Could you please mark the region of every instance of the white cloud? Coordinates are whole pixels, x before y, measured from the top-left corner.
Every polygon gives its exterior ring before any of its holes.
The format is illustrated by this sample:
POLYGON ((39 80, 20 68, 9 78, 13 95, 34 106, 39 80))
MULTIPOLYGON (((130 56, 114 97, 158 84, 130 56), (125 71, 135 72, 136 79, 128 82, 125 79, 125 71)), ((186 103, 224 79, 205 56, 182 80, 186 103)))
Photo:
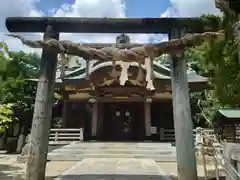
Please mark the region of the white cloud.
POLYGON ((125 6, 124 1, 120 0, 75 0, 74 4, 70 5, 68 4, 64 4, 55 12, 54 16, 73 17, 121 17, 125 17, 125 6))
MULTIPOLYGON (((123 0, 75 0, 74 4, 62 4, 59 9, 49 9, 48 13, 55 17, 111 17, 122 18, 126 17, 125 14, 125 4, 123 0)), ((22 50, 30 52, 34 52, 35 50, 22 45, 19 40, 14 39, 3 35, 7 32, 5 26, 5 18, 11 16, 44 16, 44 13, 37 10, 34 6, 35 0, 17 0, 13 1, 0 1, 0 27, 2 27, 0 35, 0 39, 6 42, 9 46, 10 50, 22 50)), ((60 39, 66 39, 71 40, 77 42, 96 42, 100 43, 109 42, 115 42, 116 37, 119 34, 79 34, 61 33, 60 39)), ((134 42, 147 42, 148 38, 148 35, 131 35, 131 40, 134 42)), ((28 39, 32 39, 36 40, 38 39, 42 39, 42 34, 38 34, 31 34, 23 35, 28 39)))
MULTIPOLYGON (((70 5, 68 4, 64 4, 57 10, 55 12, 54 16, 57 17, 108 17, 121 18, 125 18, 125 4, 123 0, 104 0, 104 4, 103 5, 103 0, 76 0, 74 4, 70 5)), ((94 42, 98 43, 111 42, 115 42, 116 38, 119 34, 63 34, 59 37, 62 39, 66 39, 76 41, 76 40, 82 42, 94 42)), ((148 39, 148 35, 143 34, 139 35, 133 35, 135 34, 131 35, 131 41, 140 43, 143 42, 147 42, 148 39)))
MULTIPOLYGON (((219 8, 218 10, 215 6, 215 0, 170 0, 172 7, 167 8, 166 11, 161 14, 160 17, 198 17, 204 14, 214 14, 219 15, 220 13, 219 8)), ((167 41, 168 39, 167 35, 155 35, 151 37, 151 42, 167 41)))
MULTIPOLYGON (((33 52, 36 50, 32 50, 32 49, 22 45, 18 40, 5 36, 5 35, 7 32, 5 24, 5 21, 6 17, 19 16, 41 16, 44 14, 43 13, 39 11, 34 7, 34 2, 35 4, 36 0, 16 0, 12 1, 0 1, 0 40, 5 42, 9 45, 9 49, 12 50, 23 50, 29 52, 33 52)), ((41 38, 41 35, 39 34, 26 34, 25 36, 31 39, 37 39, 41 38)))
POLYGON ((219 14, 220 12, 215 6, 215 0, 170 0, 173 6, 178 12, 180 17, 194 17, 199 16, 203 14, 219 14))

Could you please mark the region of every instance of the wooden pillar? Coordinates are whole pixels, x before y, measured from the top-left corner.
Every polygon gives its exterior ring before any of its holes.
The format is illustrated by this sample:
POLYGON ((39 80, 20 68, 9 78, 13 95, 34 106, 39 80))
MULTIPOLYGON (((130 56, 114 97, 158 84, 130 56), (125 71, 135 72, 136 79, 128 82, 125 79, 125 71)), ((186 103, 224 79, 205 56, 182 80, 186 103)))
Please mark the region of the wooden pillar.
MULTIPOLYGON (((240 36, 240 14, 238 14, 237 17, 238 21, 235 28, 236 38, 238 38, 239 40, 240 36)), ((240 64, 240 43, 238 43, 238 61, 240 64)))
POLYGON ((97 130, 98 122, 97 123, 98 119, 98 103, 96 102, 94 103, 93 103, 92 118, 92 128, 91 135, 94 139, 95 138, 97 134, 97 130))
MULTIPOLYGON (((47 159, 48 145, 49 131, 51 122, 53 101, 53 93, 54 89, 56 72, 57 60, 57 53, 47 50, 43 48, 43 51, 41 59, 40 72, 38 83, 37 91, 36 95, 34 112, 32 125, 29 146, 29 153, 26 172, 26 180, 45 180, 45 172, 47 159)), ((44 36, 44 40, 53 39, 59 39, 59 34, 55 31, 53 26, 47 24, 46 29, 44 36)))
MULTIPOLYGON (((193 127, 192 123, 190 106, 189 93, 188 81, 186 71, 186 63, 183 57, 183 53, 177 56, 172 56, 171 73, 172 94, 173 102, 174 125, 175 129, 175 135, 177 156, 178 180, 198 180, 197 175, 196 160, 194 144, 193 131, 193 127)), ((183 34, 180 29, 173 29, 169 35, 169 39, 180 38, 183 34)))
POLYGON ((16 152, 19 153, 23 152, 22 151, 23 146, 24 146, 26 138, 25 133, 25 128, 24 124, 21 124, 20 127, 20 133, 18 139, 16 152))
POLYGON ((7 134, 5 129, 1 134, 0 132, 0 150, 4 150, 5 149, 6 139, 7 134))
POLYGON ((144 103, 145 115, 145 134, 147 138, 150 138, 151 134, 151 106, 150 102, 145 101, 147 102, 144 103))
POLYGON ((104 109, 103 108, 104 104, 102 103, 100 104, 98 104, 98 116, 97 131, 97 136, 101 138, 103 130, 103 111, 104 109))
POLYGON ((63 101, 62 110, 62 128, 67 128, 67 119, 68 109, 67 106, 68 108, 67 104, 69 102, 66 100, 63 101))

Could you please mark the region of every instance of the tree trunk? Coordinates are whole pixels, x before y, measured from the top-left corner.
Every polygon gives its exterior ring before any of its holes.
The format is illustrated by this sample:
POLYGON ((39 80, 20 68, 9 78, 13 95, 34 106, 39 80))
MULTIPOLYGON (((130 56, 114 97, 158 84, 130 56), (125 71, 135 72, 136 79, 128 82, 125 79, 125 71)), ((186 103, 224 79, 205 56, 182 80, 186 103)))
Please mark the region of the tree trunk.
MULTIPOLYGON (((52 110, 53 100, 53 95, 55 80, 57 60, 57 53, 52 53, 43 49, 42 58, 41 57, 40 75, 38 83, 33 119, 30 138, 29 155, 27 165, 26 176, 26 180, 45 180, 45 175, 46 163, 47 159, 48 143, 49 130, 51 121, 52 110)), ((44 40, 51 39, 58 39, 60 34, 55 32, 52 26, 48 25, 44 34, 44 40)))
MULTIPOLYGON (((238 61, 240 65, 240 42, 238 43, 238 61)), ((237 28, 237 38, 240 39, 240 26, 237 28)), ((238 14, 238 22, 240 22, 240 14, 238 14)), ((239 24, 240 24, 240 23, 239 24)))

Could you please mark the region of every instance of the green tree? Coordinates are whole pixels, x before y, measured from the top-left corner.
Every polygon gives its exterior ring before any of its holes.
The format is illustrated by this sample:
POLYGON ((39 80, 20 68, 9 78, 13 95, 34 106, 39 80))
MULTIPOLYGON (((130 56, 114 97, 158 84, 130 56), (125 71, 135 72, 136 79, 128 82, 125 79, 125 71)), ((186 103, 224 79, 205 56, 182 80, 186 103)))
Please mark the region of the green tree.
POLYGON ((217 110, 220 108, 229 107, 235 108, 240 106, 240 94, 237 92, 240 92, 240 71, 239 50, 237 49, 238 43, 235 34, 235 30, 233 26, 236 22, 237 18, 231 15, 224 13, 222 17, 218 16, 210 15, 206 15, 202 16, 202 18, 214 21, 219 23, 219 28, 224 30, 225 38, 214 41, 206 42, 202 45, 198 47, 188 49, 185 53, 185 58, 187 58, 190 67, 196 71, 201 75, 208 76, 209 80, 210 90, 205 90, 207 91, 201 93, 201 95, 197 94, 192 94, 191 98, 198 99, 198 105, 200 109, 201 113, 198 113, 198 120, 204 119, 211 126, 215 123, 213 122, 217 110))
POLYGON ((7 64, 5 70, 2 74, 2 78, 4 82, 2 92, 3 90, 4 97, 2 97, 2 101, 5 103, 15 103, 17 102, 29 104, 33 104, 35 96, 35 84, 32 83, 28 81, 28 79, 33 78, 37 78, 38 76, 40 60, 39 56, 35 54, 29 54, 22 52, 9 52, 9 57, 10 59, 7 64))
POLYGON ((8 60, 8 48, 6 44, 2 42, 0 42, 0 101, 2 96, 3 98, 3 94, 2 89, 3 83, 2 74, 5 72, 8 60))
MULTIPOLYGON (((4 131, 5 129, 9 127, 9 123, 10 125, 13 119, 13 108, 12 110, 13 105, 11 104, 7 104, 3 105, 0 105, 0 133, 4 131)), ((17 120, 16 116, 15 119, 16 120, 17 120)))
MULTIPOLYGON (((0 81, 1 79, 0 87, 0 99, 2 106, 2 111, 4 111, 3 115, 6 115, 5 111, 9 115, 0 117, 0 122, 9 122, 7 123, 9 126, 10 120, 14 120, 19 119, 21 124, 23 118, 28 124, 31 119, 35 97, 36 87, 35 83, 31 83, 26 79, 35 78, 38 76, 40 61, 40 57, 36 54, 30 54, 22 52, 9 52, 6 44, 2 43, 1 45, 0 60, 0 64, 4 64, 0 70, 0 81), (9 103, 12 105, 11 109, 7 108, 9 103), (26 114, 28 114, 29 121, 26 120, 26 114), (7 117, 8 119, 4 118, 7 117)), ((8 126, 3 126, 3 123, 0 123, 1 129, 4 129, 8 126)))

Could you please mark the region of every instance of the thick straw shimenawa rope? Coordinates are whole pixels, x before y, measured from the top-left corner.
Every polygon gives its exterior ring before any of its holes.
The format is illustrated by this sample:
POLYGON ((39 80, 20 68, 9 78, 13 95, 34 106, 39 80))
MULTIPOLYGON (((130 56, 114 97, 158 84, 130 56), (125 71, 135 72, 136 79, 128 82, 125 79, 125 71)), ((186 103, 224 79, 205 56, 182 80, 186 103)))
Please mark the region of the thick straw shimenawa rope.
POLYGON ((107 61, 112 60, 115 55, 115 59, 121 58, 121 61, 129 62, 133 62, 136 58, 140 58, 140 56, 145 57, 149 57, 152 52, 155 57, 159 56, 163 54, 174 54, 183 51, 187 47, 191 47, 201 45, 203 41, 215 39, 219 37, 224 36, 223 32, 208 32, 202 33, 188 34, 182 38, 178 39, 173 39, 169 41, 161 42, 157 44, 147 44, 140 47, 136 47, 129 49, 119 49, 112 47, 107 47, 100 49, 96 49, 89 47, 84 47, 84 44, 80 44, 69 41, 58 41, 54 39, 47 40, 45 41, 41 40, 35 41, 27 40, 18 35, 10 34, 7 35, 19 39, 23 42, 22 43, 30 47, 35 48, 43 48, 51 50, 49 51, 54 51, 58 53, 61 53, 73 55, 81 57, 88 61, 93 59, 103 61, 107 61))
MULTIPOLYGON (((76 56, 81 57, 87 61, 93 60, 106 61, 113 61, 113 68, 112 73, 113 77, 116 77, 116 61, 120 61, 129 63, 133 62, 137 62, 139 66, 139 70, 137 78, 139 82, 143 75, 142 66, 144 63, 151 67, 146 67, 147 71, 151 71, 151 75, 150 80, 152 81, 154 77, 153 74, 153 62, 154 58, 162 55, 163 54, 169 54, 174 55, 179 53, 183 51, 187 47, 192 47, 200 45, 206 40, 211 40, 216 39, 220 37, 224 37, 224 33, 220 32, 206 32, 202 33, 188 34, 182 38, 178 39, 173 39, 169 41, 163 42, 156 44, 146 44, 142 46, 138 47, 134 47, 129 49, 119 49, 115 47, 105 47, 101 49, 97 49, 89 47, 84 47, 84 44, 80 44, 69 41, 59 41, 54 39, 46 40, 41 40, 35 41, 27 40, 18 35, 10 34, 7 35, 9 36, 20 39, 22 43, 30 47, 35 48, 43 48, 47 50, 56 52, 60 54, 67 54, 76 56), (145 63, 146 59, 151 63, 145 63)), ((87 67, 86 73, 87 78, 89 73, 87 67)))

